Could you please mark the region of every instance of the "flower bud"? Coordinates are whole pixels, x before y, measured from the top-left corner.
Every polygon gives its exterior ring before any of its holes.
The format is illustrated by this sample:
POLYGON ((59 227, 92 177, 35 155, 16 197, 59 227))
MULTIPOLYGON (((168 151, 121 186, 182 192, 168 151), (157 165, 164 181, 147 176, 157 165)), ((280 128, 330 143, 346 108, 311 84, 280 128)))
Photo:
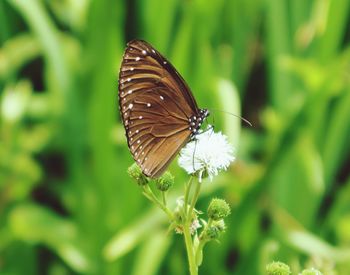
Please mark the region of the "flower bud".
POLYGON ((158 189, 159 190, 163 192, 167 191, 173 185, 174 181, 174 176, 169 172, 165 172, 161 177, 156 179, 156 186, 158 189))
POLYGON ((220 235, 220 234, 224 232, 226 228, 226 226, 223 220, 221 220, 219 221, 213 222, 212 225, 209 226, 205 229, 204 234, 204 238, 208 240, 218 239, 220 235))
POLYGON ((289 266, 281 262, 276 261, 278 262, 273 262, 267 265, 266 268, 267 275, 287 275, 291 274, 291 271, 289 266))
POLYGON ((149 180, 148 179, 142 172, 139 166, 135 163, 128 168, 128 172, 129 176, 137 181, 138 185, 143 186, 143 185, 147 185, 149 180))
POLYGON ((225 200, 216 198, 214 199, 212 199, 208 208, 208 214, 209 218, 215 221, 221 220, 222 219, 226 217, 231 213, 229 205, 227 204, 225 200))
POLYGON ((309 268, 311 269, 306 269, 301 272, 300 275, 322 275, 322 273, 318 270, 314 268, 309 268))

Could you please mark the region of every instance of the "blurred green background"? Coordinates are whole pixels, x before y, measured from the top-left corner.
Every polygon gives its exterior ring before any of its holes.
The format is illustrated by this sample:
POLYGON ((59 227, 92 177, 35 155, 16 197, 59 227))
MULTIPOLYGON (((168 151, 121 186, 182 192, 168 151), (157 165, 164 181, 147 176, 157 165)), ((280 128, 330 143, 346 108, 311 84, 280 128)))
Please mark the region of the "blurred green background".
MULTIPOLYGON (((117 106, 117 74, 126 42, 134 38, 145 39, 170 59, 189 84, 200 106, 241 114, 253 123, 253 128, 243 124, 237 118, 213 111, 216 129, 224 132, 236 147, 237 161, 211 183, 206 181, 198 207, 205 210, 211 197, 222 196, 231 204, 233 213, 227 220, 228 230, 219 243, 210 243, 205 249, 204 261, 199 274, 263 274, 265 264, 277 259, 288 263, 296 274, 304 267, 313 266, 328 274, 350 274, 350 12, 350 2, 346 0, 218 0, 214 1, 194 0, 103 0, 0 0, 0 274, 138 274, 187 274, 187 262, 182 236, 171 234, 167 236, 165 215, 155 208, 143 197, 139 188, 127 175, 126 169, 133 162, 126 144, 117 106)), ((173 199, 182 192, 186 174, 174 163, 170 168, 176 177, 176 186, 171 192, 173 199)))

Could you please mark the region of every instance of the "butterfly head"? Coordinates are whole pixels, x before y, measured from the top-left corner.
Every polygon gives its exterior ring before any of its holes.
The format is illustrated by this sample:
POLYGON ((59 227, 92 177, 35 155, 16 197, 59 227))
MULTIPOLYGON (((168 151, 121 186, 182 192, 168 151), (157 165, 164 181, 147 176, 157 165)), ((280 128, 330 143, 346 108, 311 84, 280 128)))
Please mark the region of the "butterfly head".
POLYGON ((191 138, 197 135, 201 126, 203 122, 209 115, 209 111, 206 109, 200 109, 199 111, 199 115, 194 115, 189 118, 189 129, 191 132, 191 138))

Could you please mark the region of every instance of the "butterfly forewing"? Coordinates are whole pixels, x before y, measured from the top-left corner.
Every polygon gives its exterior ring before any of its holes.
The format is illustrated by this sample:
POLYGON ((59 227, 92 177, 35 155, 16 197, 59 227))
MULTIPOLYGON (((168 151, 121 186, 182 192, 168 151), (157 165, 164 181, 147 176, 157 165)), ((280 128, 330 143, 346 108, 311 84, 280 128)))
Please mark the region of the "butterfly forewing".
POLYGON ((199 110, 191 92, 183 79, 175 69, 164 57, 145 41, 137 40, 129 42, 123 58, 119 76, 119 105, 123 121, 130 150, 135 160, 141 168, 144 174, 150 177, 157 177, 162 174, 179 151, 189 139, 191 134, 191 127, 189 127, 189 120, 195 116, 200 117, 199 110))

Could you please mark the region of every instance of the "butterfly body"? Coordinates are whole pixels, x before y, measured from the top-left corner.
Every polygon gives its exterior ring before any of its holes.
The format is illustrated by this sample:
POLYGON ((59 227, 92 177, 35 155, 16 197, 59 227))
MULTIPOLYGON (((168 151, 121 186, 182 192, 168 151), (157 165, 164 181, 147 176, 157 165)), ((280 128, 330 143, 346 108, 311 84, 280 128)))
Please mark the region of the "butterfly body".
POLYGON ((199 108, 187 84, 168 60, 167 60, 147 42, 140 40, 134 40, 129 42, 125 51, 119 75, 119 106, 130 151, 145 175, 154 178, 159 177, 166 169, 183 146, 198 133, 202 123, 209 114, 208 110, 199 108))

